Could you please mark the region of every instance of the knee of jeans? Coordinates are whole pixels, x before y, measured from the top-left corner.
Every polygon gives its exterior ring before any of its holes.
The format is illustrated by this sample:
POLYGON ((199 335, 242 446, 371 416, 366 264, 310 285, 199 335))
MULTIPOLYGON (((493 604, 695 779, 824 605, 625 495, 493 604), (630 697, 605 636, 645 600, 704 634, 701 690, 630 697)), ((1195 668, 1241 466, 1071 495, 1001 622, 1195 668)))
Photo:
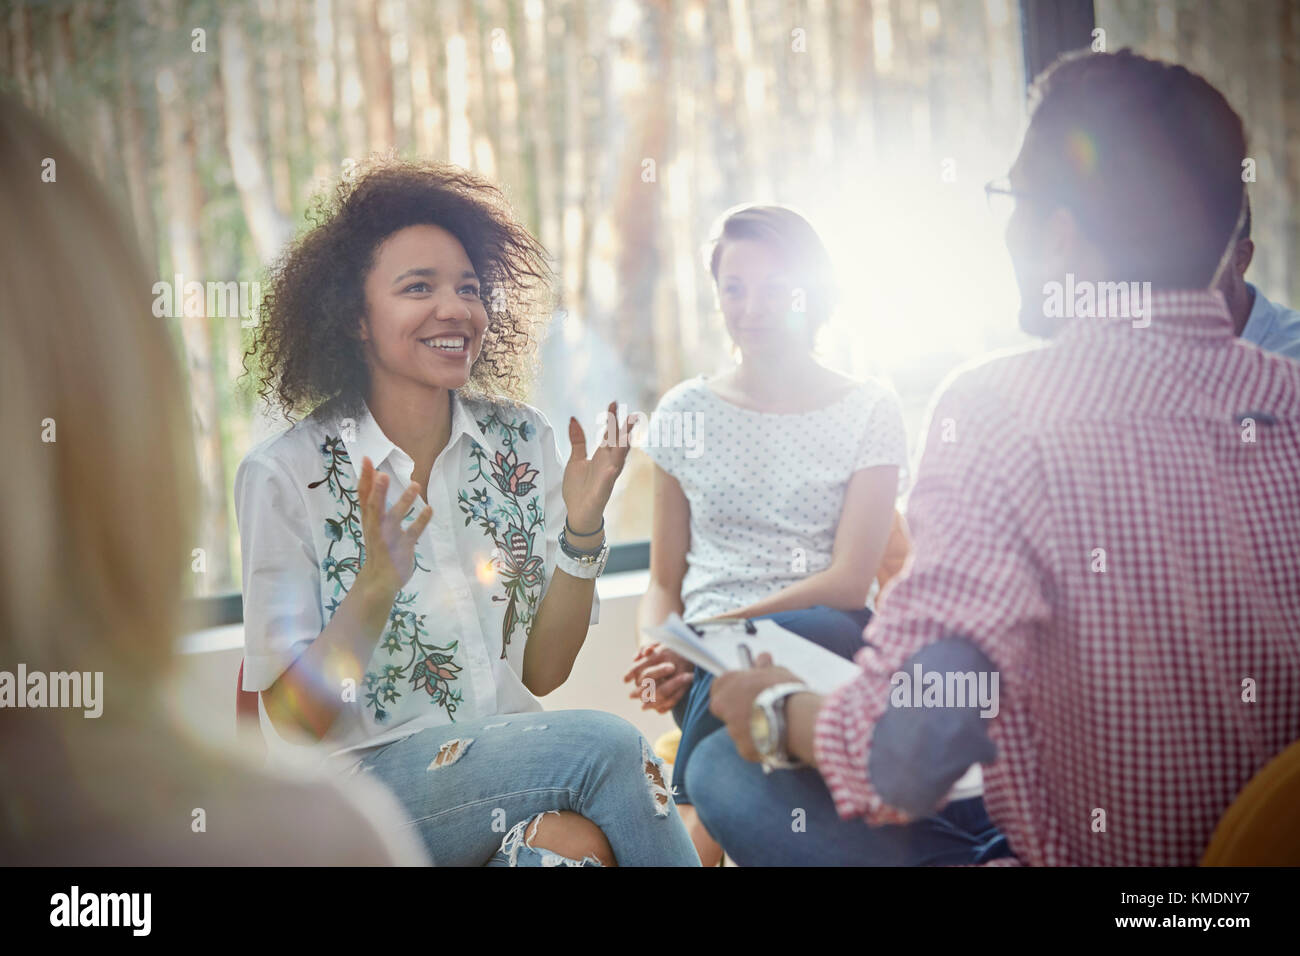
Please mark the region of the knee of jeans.
POLYGON ((731 743, 726 729, 720 729, 708 735, 696 745, 685 774, 684 786, 690 795, 691 802, 702 817, 708 814, 718 801, 715 784, 719 776, 716 772, 720 761, 726 758, 725 746, 731 743))
POLYGON ((667 783, 662 760, 654 753, 651 745, 635 726, 621 717, 602 711, 583 711, 584 717, 582 744, 598 777, 610 774, 622 774, 626 772, 628 754, 638 754, 638 769, 643 776, 649 807, 657 817, 669 817, 673 808, 672 792, 667 783))
POLYGON ((559 814, 560 810, 547 810, 519 822, 506 833, 500 846, 489 865, 515 867, 560 867, 604 866, 593 854, 577 859, 566 857, 548 849, 535 847, 533 841, 542 818, 549 813, 559 814))

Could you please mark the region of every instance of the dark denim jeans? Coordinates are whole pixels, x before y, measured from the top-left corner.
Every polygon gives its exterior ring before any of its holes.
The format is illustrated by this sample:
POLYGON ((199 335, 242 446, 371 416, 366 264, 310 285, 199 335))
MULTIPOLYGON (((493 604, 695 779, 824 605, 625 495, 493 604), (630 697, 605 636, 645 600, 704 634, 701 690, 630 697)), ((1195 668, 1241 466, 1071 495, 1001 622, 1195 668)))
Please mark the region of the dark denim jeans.
MULTIPOLYGON (((674 766, 673 782, 683 796, 689 787, 691 798, 678 797, 678 803, 693 802, 701 822, 735 862, 742 866, 783 865, 948 865, 981 863, 1011 854, 1008 843, 991 822, 980 797, 954 801, 936 815, 905 825, 871 826, 859 819, 841 820, 820 774, 814 769, 776 771, 766 775, 760 765, 740 758, 723 724, 707 710, 711 675, 697 671, 696 681, 674 714, 682 728, 682 740, 674 766), (683 747, 688 760, 694 757, 689 774, 682 756, 683 747)), ((871 616, 868 610, 852 614, 822 606, 766 616, 776 623, 849 659, 863 646, 862 631, 871 616)))
MULTIPOLYGON (((850 660, 864 646, 862 634, 871 616, 870 609, 849 613, 825 606, 816 606, 811 608, 781 612, 763 616, 754 620, 767 619, 850 660)), ((683 733, 672 768, 677 804, 692 804, 686 788, 686 768, 696 747, 706 737, 724 727, 723 723, 708 710, 712 675, 697 667, 695 677, 688 691, 672 710, 672 715, 683 733)))

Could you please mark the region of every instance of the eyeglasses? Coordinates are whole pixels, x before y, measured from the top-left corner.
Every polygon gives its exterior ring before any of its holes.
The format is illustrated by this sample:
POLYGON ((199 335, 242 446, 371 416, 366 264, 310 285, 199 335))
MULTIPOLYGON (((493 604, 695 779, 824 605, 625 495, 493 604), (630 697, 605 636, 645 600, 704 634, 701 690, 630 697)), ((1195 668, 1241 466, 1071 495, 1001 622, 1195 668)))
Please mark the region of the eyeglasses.
POLYGON ((1019 190, 1012 188, 1008 176, 988 181, 985 185, 984 190, 988 207, 992 213, 1002 219, 1008 218, 1013 211, 1017 200, 1047 199, 1044 194, 1031 191, 1019 190))
POLYGON ((989 210, 1000 219, 1008 218, 1014 209, 1017 197, 1024 197, 1028 194, 1012 189, 1008 177, 991 180, 984 185, 984 190, 989 210))

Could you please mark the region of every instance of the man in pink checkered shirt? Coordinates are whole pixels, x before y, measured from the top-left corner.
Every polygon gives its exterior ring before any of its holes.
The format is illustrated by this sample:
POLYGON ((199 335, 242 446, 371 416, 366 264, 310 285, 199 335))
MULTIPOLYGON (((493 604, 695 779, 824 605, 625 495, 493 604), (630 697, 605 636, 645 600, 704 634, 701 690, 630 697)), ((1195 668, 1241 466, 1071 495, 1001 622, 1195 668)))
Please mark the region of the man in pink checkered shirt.
POLYGON ((932 813, 971 762, 983 763, 987 811, 1020 862, 1035 865, 1193 865, 1199 860, 1221 815, 1254 773, 1300 735, 1300 364, 1237 339, 1216 281, 1242 212, 1245 145, 1241 121, 1218 92, 1194 73, 1123 51, 1067 57, 1034 82, 1029 129, 1007 182, 987 189, 1015 202, 1006 237, 1022 294, 1022 326, 1051 340, 1041 347, 985 361, 952 377, 933 407, 908 515, 915 537, 915 555, 866 632, 859 677, 826 698, 794 688, 775 703, 761 692, 799 677, 771 664, 725 675, 713 684, 712 710, 729 725, 698 750, 688 784, 704 824, 739 863, 817 863, 814 841, 788 832, 792 804, 834 806, 821 828, 895 824, 932 813), (751 760, 789 757, 817 767, 799 787, 768 783, 751 760), (994 707, 954 699, 954 674, 969 674, 995 690, 994 707), (755 739, 755 701, 780 730, 775 739, 755 739), (726 777, 748 766, 747 790, 726 777))

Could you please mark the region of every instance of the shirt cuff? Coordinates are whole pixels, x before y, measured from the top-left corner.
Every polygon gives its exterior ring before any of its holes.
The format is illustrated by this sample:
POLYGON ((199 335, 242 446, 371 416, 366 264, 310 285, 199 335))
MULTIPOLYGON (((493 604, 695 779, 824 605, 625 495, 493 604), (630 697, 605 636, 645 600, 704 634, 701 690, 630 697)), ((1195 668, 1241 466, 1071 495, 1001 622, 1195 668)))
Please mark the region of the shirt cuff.
MULTIPOLYGON (((873 675, 866 672, 850 683, 839 688, 825 699, 814 726, 814 753, 819 770, 828 788, 838 814, 843 820, 861 816, 870 824, 905 824, 911 820, 905 813, 885 804, 872 785, 867 772, 872 736, 888 695, 887 678, 882 678, 882 692, 876 696, 873 675)), ((867 648, 857 656, 860 661, 875 655, 874 650, 867 648)))
POLYGON ((246 650, 244 657, 242 690, 256 692, 268 690, 302 653, 310 642, 306 641, 280 651, 269 651, 257 653, 251 653, 246 650))

